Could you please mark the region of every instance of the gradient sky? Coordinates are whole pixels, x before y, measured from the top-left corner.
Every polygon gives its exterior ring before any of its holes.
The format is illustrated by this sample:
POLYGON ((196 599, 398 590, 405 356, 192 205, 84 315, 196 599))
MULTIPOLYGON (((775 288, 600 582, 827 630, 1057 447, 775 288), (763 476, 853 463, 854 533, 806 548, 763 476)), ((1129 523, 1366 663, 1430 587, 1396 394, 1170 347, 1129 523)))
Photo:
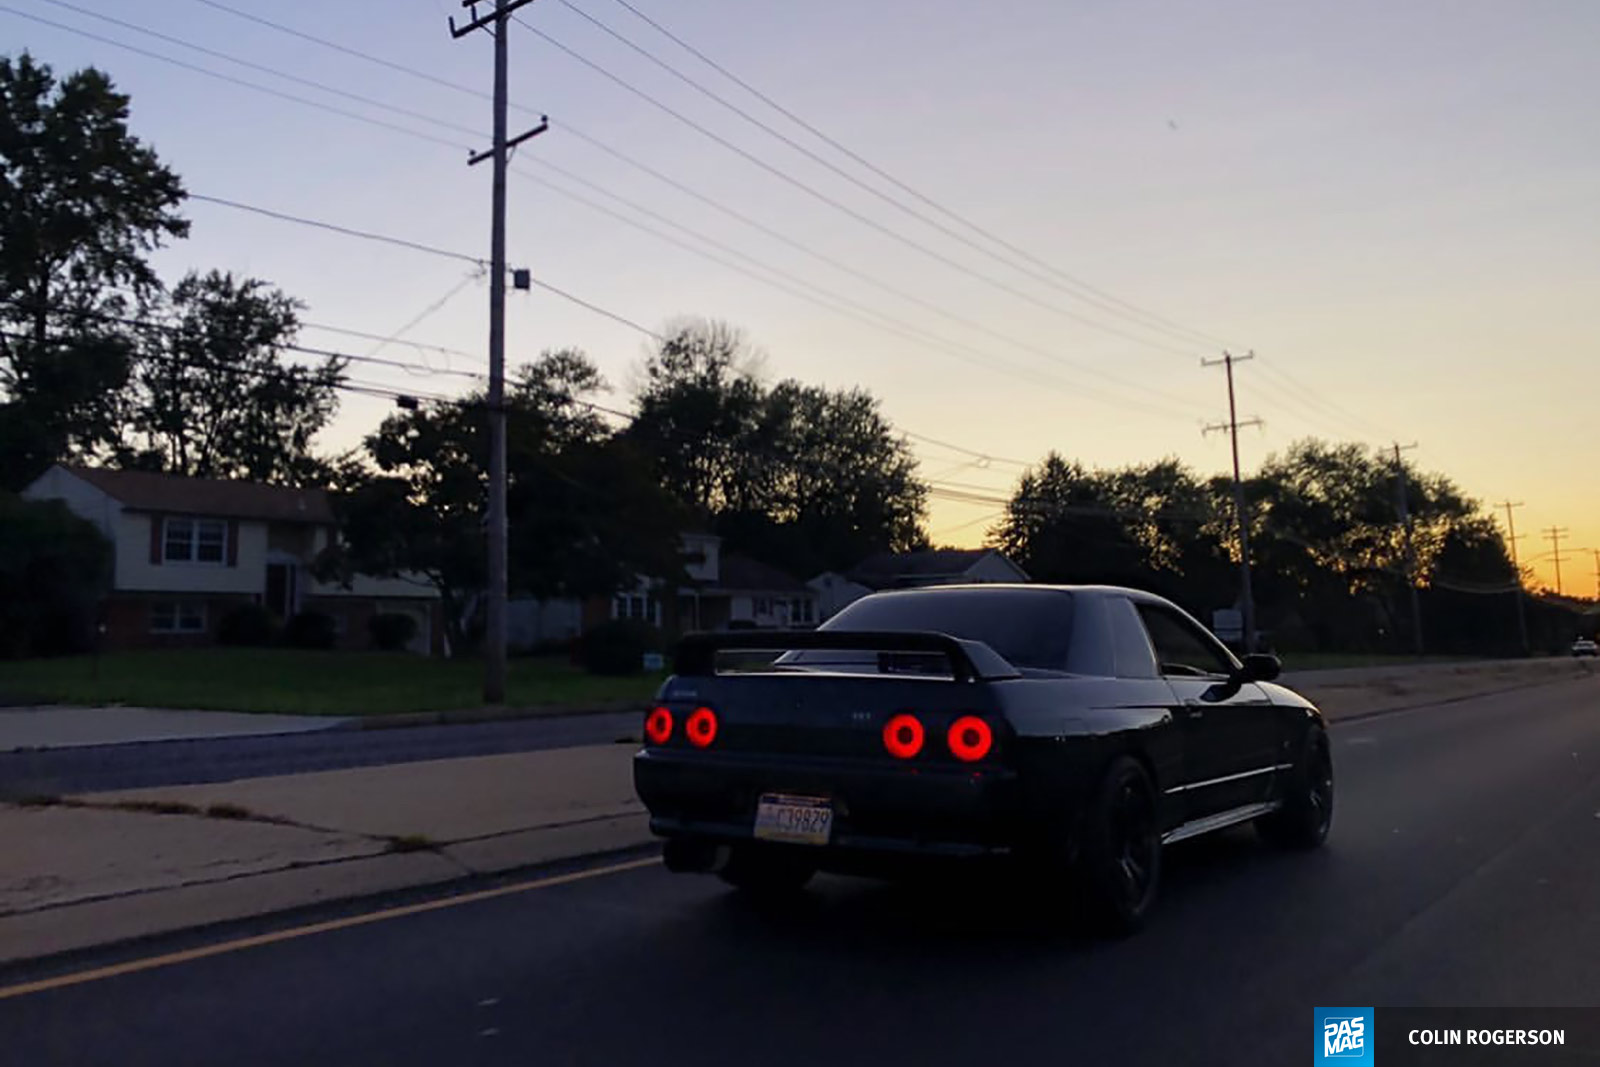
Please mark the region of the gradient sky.
MULTIPOLYGON (((804 184, 964 268, 907 247, 744 160, 517 25, 512 40, 512 100, 551 117, 551 131, 520 149, 510 187, 510 259, 549 283, 655 330, 687 313, 739 324, 764 351, 767 376, 871 389, 900 428, 997 458, 992 462, 919 441, 926 476, 1005 495, 1020 468, 1052 448, 1097 466, 1179 457, 1207 474, 1227 467, 1226 438, 1200 429, 1227 414, 1222 372, 1199 365, 1226 345, 1259 357, 1238 369, 1240 413, 1267 423, 1240 436, 1247 468, 1303 436, 1420 444, 1409 456, 1484 502, 1517 499, 1521 555, 1550 581, 1548 526, 1569 527, 1566 590, 1593 595, 1600 524, 1589 446, 1600 330, 1599 6, 1585 1, 1344 3, 1021 0, 793 4, 632 0, 644 12, 894 177, 1079 281, 1186 328, 1178 334, 1039 281, 942 234, 819 166, 620 45, 574 11, 585 11, 871 184, 886 187, 669 42, 613 0, 539 0, 521 10, 528 23, 804 184), (764 263, 940 339, 944 348, 807 302, 564 197, 531 177, 579 189, 538 166, 545 161, 764 263), (571 131, 602 141, 768 228, 922 302, 915 304, 750 227, 608 155, 571 131)), ((489 171, 463 163, 485 140, 252 71, 41 0, 2 0, 0 49, 28 48, 59 69, 102 66, 133 99, 132 124, 195 191, 486 256, 489 171), (303 106, 17 16, 18 10, 443 139, 442 145, 303 106)), ((157 257, 166 276, 213 266, 264 277, 307 302, 307 321, 388 335, 457 289, 406 338, 476 352, 485 348, 487 287, 466 265, 191 202, 192 237, 157 257)), ((490 126, 487 102, 248 22, 194 0, 72 0, 78 6, 478 132, 490 126)), ((452 42, 444 22, 455 0, 227 1, 304 31, 481 90, 490 87, 491 41, 483 34, 452 42)), ((508 358, 514 363, 548 347, 581 346, 602 366, 624 408, 648 338, 544 292, 510 294, 508 358)), ((930 528, 940 543, 976 543, 996 507, 935 500, 930 528)), ((390 409, 383 400, 350 397, 325 445, 350 445, 390 409)), ((355 376, 420 391, 455 392, 462 380, 366 366, 355 376)), ((383 356, 465 369, 487 361, 389 344, 383 356)), ((308 327, 301 341, 366 355, 373 344, 308 327)))

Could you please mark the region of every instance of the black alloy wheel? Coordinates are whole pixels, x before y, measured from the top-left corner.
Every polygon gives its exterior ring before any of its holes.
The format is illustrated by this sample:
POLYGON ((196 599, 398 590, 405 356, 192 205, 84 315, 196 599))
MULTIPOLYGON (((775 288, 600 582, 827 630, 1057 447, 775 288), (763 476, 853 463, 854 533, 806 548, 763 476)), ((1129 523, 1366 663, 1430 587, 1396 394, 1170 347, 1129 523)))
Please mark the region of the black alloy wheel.
POLYGON ((1286 780, 1282 808, 1256 822, 1258 832, 1267 843, 1280 847, 1302 849, 1316 848, 1325 841, 1331 828, 1334 809, 1334 777, 1328 738, 1322 729, 1313 729, 1307 737, 1301 758, 1286 780))
POLYGON ((1119 757, 1109 765, 1098 791, 1085 830, 1081 875, 1091 916, 1097 927, 1114 934, 1128 934, 1141 927, 1155 901, 1160 878, 1162 846, 1155 788, 1142 765, 1130 757, 1119 757))

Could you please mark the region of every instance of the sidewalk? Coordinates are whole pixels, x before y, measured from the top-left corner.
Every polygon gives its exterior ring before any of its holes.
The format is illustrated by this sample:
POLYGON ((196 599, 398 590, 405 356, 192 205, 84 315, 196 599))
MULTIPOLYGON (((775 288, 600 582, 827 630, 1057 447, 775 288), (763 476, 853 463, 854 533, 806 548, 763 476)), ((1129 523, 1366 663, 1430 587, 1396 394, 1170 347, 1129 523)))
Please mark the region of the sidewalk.
POLYGON ((634 797, 629 763, 635 746, 616 744, 77 796, 52 804, 0 806, 0 855, 9 858, 0 880, 0 963, 317 903, 501 872, 545 862, 646 844, 650 839, 642 808, 634 797))
POLYGON ((154 741, 188 740, 287 734, 346 728, 352 720, 336 717, 158 709, 135 707, 44 706, 0 708, 0 752, 28 749, 55 748, 154 741))
POLYGON ((1330 721, 1444 703, 1572 679, 1594 677, 1600 670, 1595 661, 1555 657, 1549 658, 1475 661, 1457 663, 1389 664, 1381 666, 1286 672, 1281 682, 1316 703, 1330 721))
MULTIPOLYGON (((632 743, 579 747, 62 797, 0 807, 0 964, 306 905, 456 880, 646 844, 651 839, 631 782, 632 743)), ((1334 721, 1595 676, 1588 661, 1534 660, 1314 671, 1289 675, 1283 680, 1317 702, 1334 721)))

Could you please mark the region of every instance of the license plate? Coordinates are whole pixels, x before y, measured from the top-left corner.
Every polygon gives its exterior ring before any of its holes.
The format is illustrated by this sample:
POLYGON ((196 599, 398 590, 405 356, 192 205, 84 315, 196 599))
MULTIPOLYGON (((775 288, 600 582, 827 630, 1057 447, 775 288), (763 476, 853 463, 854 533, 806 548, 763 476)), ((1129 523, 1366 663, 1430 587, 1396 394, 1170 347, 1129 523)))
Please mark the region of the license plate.
POLYGON ((830 838, 833 814, 831 802, 828 798, 777 794, 764 794, 759 798, 753 836, 760 839, 811 845, 826 845, 830 838))

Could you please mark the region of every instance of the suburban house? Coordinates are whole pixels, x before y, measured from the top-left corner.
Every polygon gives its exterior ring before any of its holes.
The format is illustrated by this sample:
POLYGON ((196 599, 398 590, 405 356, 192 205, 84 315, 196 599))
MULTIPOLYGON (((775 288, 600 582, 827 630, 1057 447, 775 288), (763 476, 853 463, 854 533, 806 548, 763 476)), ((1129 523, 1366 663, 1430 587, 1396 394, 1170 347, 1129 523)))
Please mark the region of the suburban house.
POLYGON ((845 573, 823 572, 806 583, 816 596, 820 620, 825 620, 853 601, 875 591, 935 585, 994 582, 1027 582, 1032 579, 1021 568, 996 549, 932 549, 899 553, 882 553, 869 557, 845 573))
POLYGON ((671 632, 757 628, 810 627, 818 621, 817 596, 804 582, 780 570, 750 558, 723 552, 720 536, 690 531, 680 535, 687 582, 672 587, 662 579, 640 576, 636 583, 611 595, 586 599, 515 600, 508 609, 508 639, 512 647, 530 647, 569 641, 594 626, 611 619, 639 619, 671 632))
POLYGON ((327 491, 134 471, 111 470, 55 464, 22 492, 27 499, 61 499, 74 513, 97 526, 113 546, 113 580, 101 616, 109 648, 204 644, 214 640, 220 620, 235 606, 258 603, 284 620, 303 611, 317 611, 332 617, 341 647, 370 648, 368 620, 377 613, 410 614, 419 624, 410 650, 423 653, 441 651, 444 631, 436 591, 419 580, 356 576, 349 587, 315 581, 310 565, 336 536, 335 516, 327 491))

